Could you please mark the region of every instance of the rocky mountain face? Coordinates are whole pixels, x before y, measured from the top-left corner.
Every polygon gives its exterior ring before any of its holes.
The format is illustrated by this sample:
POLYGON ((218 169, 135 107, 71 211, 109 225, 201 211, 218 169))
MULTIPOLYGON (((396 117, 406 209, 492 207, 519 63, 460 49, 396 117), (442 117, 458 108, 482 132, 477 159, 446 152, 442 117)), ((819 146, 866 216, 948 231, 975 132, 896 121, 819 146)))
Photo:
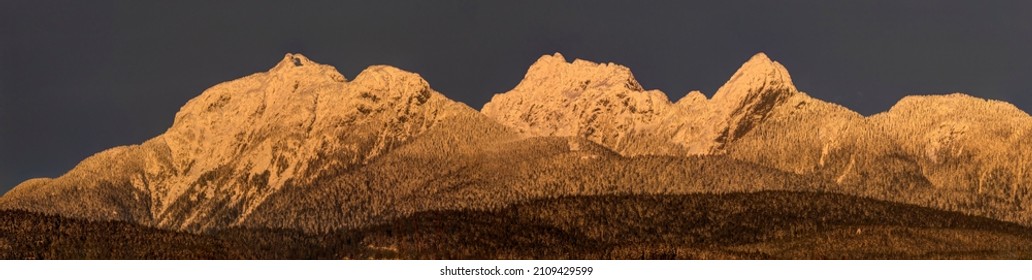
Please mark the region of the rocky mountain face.
POLYGON ((701 122, 710 125, 699 125, 704 128, 695 133, 683 134, 685 137, 676 140, 692 147, 692 151, 700 153, 720 153, 730 144, 739 139, 765 121, 773 111, 793 97, 801 94, 794 86, 786 69, 780 63, 770 60, 763 52, 755 55, 742 65, 724 85, 714 94, 712 99, 705 103, 706 111, 698 113, 696 122, 701 122))
POLYGON ((813 98, 796 88, 785 66, 760 53, 747 60, 710 99, 696 90, 674 103, 653 97, 639 87, 598 87, 583 95, 566 94, 579 91, 579 85, 606 84, 597 81, 624 80, 633 76, 625 67, 576 60, 569 64, 559 55, 545 56, 532 66, 524 80, 511 91, 497 95, 481 110, 488 116, 529 136, 579 135, 626 156, 651 155, 721 155, 771 168, 832 181, 850 191, 890 200, 909 201, 901 197, 921 196, 921 203, 986 215, 981 209, 1011 209, 996 212, 995 216, 1010 216, 1010 220, 1032 220, 1023 213, 1032 200, 1028 192, 1029 138, 1023 136, 1031 125, 1026 114, 1008 104, 994 101, 964 102, 956 95, 928 98, 942 101, 916 102, 917 97, 907 98, 888 112, 868 118, 841 106, 813 98), (648 110, 629 110, 627 105, 635 102, 608 102, 618 98, 650 100, 648 110), (624 124, 610 127, 583 125, 600 119, 625 120, 624 124), (567 133, 558 133, 551 126, 565 124, 567 133), (541 69, 575 69, 559 74, 541 69), (593 104, 597 107, 584 113, 583 104, 593 104), (562 116, 561 121, 548 121, 550 116, 562 116), (599 135, 619 135, 607 138, 599 135))
POLYGON ((583 137, 627 155, 652 154, 722 154, 733 143, 764 122, 778 109, 792 115, 792 110, 801 108, 781 106, 791 101, 795 105, 816 101, 795 88, 787 71, 780 63, 772 61, 762 52, 750 58, 710 100, 698 91, 691 92, 675 103, 671 103, 663 92, 656 90, 644 90, 626 67, 611 63, 599 64, 578 59, 569 64, 559 53, 544 56, 531 66, 523 80, 511 91, 495 95, 481 110, 486 115, 529 136, 576 136, 583 137), (631 143, 644 142, 652 145, 635 145, 631 143))
POLYGON ((900 157, 898 144, 861 115, 844 107, 813 98, 795 88, 787 71, 780 63, 772 61, 763 54, 757 54, 740 68, 725 85, 718 90, 710 104, 710 122, 718 123, 705 134, 705 139, 714 139, 710 151, 716 153, 725 153, 734 158, 799 174, 811 174, 845 185, 875 186, 881 189, 904 189, 928 187, 928 183, 920 177, 918 167, 914 162, 900 157))
POLYGON ((625 154, 648 154, 653 151, 638 149, 645 143, 657 144, 644 137, 632 137, 657 121, 671 110, 672 106, 663 92, 656 90, 646 90, 637 82, 628 68, 611 63, 601 64, 577 59, 570 64, 560 53, 540 57, 528 70, 523 80, 511 91, 496 95, 480 111, 487 116, 528 136, 569 136, 582 137, 625 154))
POLYGON ((899 149, 888 136, 878 131, 861 115, 840 106, 815 99, 796 89, 788 72, 782 65, 759 52, 744 63, 710 100, 697 90, 671 104, 659 90, 645 91, 634 79, 628 68, 610 63, 600 64, 579 60, 569 63, 559 54, 544 56, 531 66, 523 81, 512 90, 495 96, 481 111, 486 115, 529 136, 580 136, 628 156, 643 155, 724 155, 800 174, 816 174, 843 184, 858 184, 875 179, 860 170, 890 166, 890 170, 877 173, 879 177, 891 174, 881 185, 928 186, 925 182, 914 176, 917 171, 916 164, 896 158, 892 153, 899 149))
POLYGON ((746 62, 709 101, 701 92, 694 91, 672 104, 660 90, 644 90, 627 67, 610 63, 600 64, 577 59, 568 63, 560 53, 542 57, 530 67, 523 80, 513 89, 508 92, 495 95, 481 110, 485 115, 528 136, 572 136, 583 137, 627 156, 646 155, 722 154, 729 145, 766 120, 774 110, 794 96, 804 95, 796 90, 786 69, 760 52, 746 62))
POLYGON ((120 147, 102 152, 88 159, 67 174, 56 179, 31 180, 15 188, 0 203, 7 208, 22 208, 89 218, 126 220, 173 229, 202 230, 231 225, 244 218, 270 194, 293 186, 309 184, 317 178, 364 164, 450 117, 477 112, 464 105, 449 100, 433 90, 420 76, 387 66, 372 66, 362 72, 352 81, 348 81, 332 67, 316 63, 299 54, 288 54, 277 65, 268 71, 214 86, 189 102, 178 112, 171 129, 139 146, 120 147))
POLYGON ((779 189, 832 191, 928 206, 1032 224, 1032 180, 1031 117, 1009 104, 961 95, 907 97, 887 112, 867 118, 842 106, 818 100, 797 89, 785 67, 761 53, 748 59, 710 99, 697 90, 672 103, 659 90, 645 90, 626 66, 580 60, 569 62, 559 53, 538 58, 515 89, 495 95, 479 112, 436 93, 421 76, 388 66, 371 66, 349 82, 332 67, 315 63, 301 55, 288 54, 271 70, 214 86, 184 105, 166 132, 140 145, 117 147, 92 156, 61 177, 28 180, 0 198, 0 209, 20 209, 100 220, 123 220, 163 228, 201 232, 235 226, 289 228, 316 232, 381 223, 420 211, 458 209, 496 209, 530 199, 566 196, 635 193, 709 193, 779 189))

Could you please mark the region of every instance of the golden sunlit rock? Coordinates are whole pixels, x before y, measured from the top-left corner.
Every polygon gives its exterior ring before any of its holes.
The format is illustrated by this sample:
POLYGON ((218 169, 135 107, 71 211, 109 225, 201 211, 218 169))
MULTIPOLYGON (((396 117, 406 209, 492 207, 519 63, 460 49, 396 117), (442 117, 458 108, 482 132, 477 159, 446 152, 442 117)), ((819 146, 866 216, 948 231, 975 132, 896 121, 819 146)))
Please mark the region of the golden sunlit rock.
POLYGON ((120 220, 153 227, 193 232, 209 232, 232 227, 284 228, 316 233, 367 227, 434 210, 488 211, 534 200, 572 196, 717 194, 777 190, 838 193, 942 209, 1032 226, 1030 180, 1030 116, 1005 102, 985 100, 961 94, 906 97, 889 111, 868 118, 839 105, 815 99, 795 87, 785 66, 760 53, 753 56, 710 98, 695 90, 673 103, 659 90, 646 90, 623 65, 566 59, 558 53, 538 58, 515 89, 495 95, 480 112, 437 93, 421 76, 389 66, 370 66, 349 81, 331 66, 319 64, 299 54, 288 54, 270 70, 213 86, 181 107, 168 131, 141 144, 113 148, 89 157, 61 177, 27 180, 0 199, 0 208, 27 210, 90 220, 120 220))

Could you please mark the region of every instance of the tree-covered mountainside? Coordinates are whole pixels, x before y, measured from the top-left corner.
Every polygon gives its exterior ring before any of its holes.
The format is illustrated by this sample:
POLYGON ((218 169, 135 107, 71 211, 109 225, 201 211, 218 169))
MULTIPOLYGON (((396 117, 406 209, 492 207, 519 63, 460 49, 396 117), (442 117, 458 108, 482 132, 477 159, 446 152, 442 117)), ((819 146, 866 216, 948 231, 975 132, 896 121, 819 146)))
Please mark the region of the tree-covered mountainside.
POLYGON ((122 222, 95 222, 16 211, 0 211, 0 258, 11 259, 355 259, 378 258, 423 259, 1023 259, 1032 258, 1032 232, 1028 227, 957 213, 837 194, 775 191, 752 193, 674 195, 628 195, 572 196, 533 200, 494 210, 437 210, 417 213, 381 224, 320 234, 306 234, 298 231, 234 228, 201 235, 153 229, 122 222))

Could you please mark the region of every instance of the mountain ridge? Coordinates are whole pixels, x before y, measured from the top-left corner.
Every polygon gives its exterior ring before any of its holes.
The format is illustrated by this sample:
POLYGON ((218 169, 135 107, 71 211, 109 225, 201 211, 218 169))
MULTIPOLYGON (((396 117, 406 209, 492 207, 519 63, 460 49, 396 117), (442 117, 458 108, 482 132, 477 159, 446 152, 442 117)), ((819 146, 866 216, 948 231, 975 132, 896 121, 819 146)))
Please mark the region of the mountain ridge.
MULTIPOLYGON (((559 53, 541 56, 512 90, 497 94, 479 111, 436 92, 420 75, 385 65, 371 65, 349 81, 332 66, 320 64, 300 54, 287 54, 269 70, 212 86, 182 106, 169 130, 139 145, 120 146, 92 155, 61 177, 28 179, 0 198, 1 209, 21 209, 99 220, 123 220, 174 230, 204 231, 259 222, 277 224, 262 217, 290 206, 290 201, 277 201, 278 208, 261 210, 269 198, 281 199, 285 190, 348 186, 373 192, 400 191, 406 195, 358 201, 338 197, 326 212, 350 208, 378 211, 374 218, 395 216, 374 203, 395 203, 407 198, 426 200, 443 190, 420 188, 430 186, 461 190, 464 183, 476 185, 464 191, 480 193, 495 180, 543 172, 615 170, 630 162, 646 166, 672 158, 710 156, 737 168, 768 168, 811 179, 814 185, 834 184, 830 190, 926 204, 1028 224, 1032 223, 1032 193, 1027 184, 1032 181, 1032 142, 1026 136, 1032 129, 1032 117, 1010 104, 958 94, 903 98, 887 112, 865 117, 841 105, 819 100, 796 88, 785 66, 761 52, 749 58, 711 98, 695 90, 673 103, 661 90, 645 90, 626 66, 575 59, 571 62, 559 53), (518 157, 537 164, 517 173, 496 165, 498 175, 464 171, 441 162, 472 168, 484 167, 487 159, 502 161, 518 157), (388 180, 355 173, 388 174, 418 170, 431 177, 406 176, 388 180), (909 198, 905 193, 919 193, 929 197, 909 198), (404 161, 425 162, 424 166, 411 166, 404 161), (342 177, 366 182, 341 182, 342 177)), ((619 177, 604 185, 581 188, 606 194, 626 188, 638 179, 619 177)), ((585 174, 566 179, 538 178, 532 185, 543 189, 559 182, 583 182, 585 174)), ((537 189, 515 192, 517 196, 551 195, 555 190, 537 189)), ((781 183, 763 182, 751 188, 762 189, 781 183)), ((671 191, 660 185, 644 188, 671 191)), ((722 186, 736 189, 748 186, 722 186)))
POLYGON ((213 86, 184 105, 167 131, 140 145, 113 148, 94 155, 67 174, 52 181, 33 181, 32 185, 21 185, 4 197, 4 206, 15 208, 73 208, 54 204, 72 203, 82 191, 95 192, 101 197, 116 196, 110 189, 92 187, 105 184, 130 189, 137 203, 122 203, 125 199, 109 199, 131 206, 116 207, 107 203, 85 208, 94 208, 93 213, 64 210, 57 211, 93 218, 136 221, 146 225, 182 229, 228 225, 245 216, 270 194, 294 184, 303 184, 329 171, 364 163, 444 119, 456 114, 472 114, 476 112, 467 106, 450 100, 436 92, 418 75, 388 66, 371 66, 349 82, 331 66, 315 63, 302 55, 288 54, 270 70, 213 86), (37 187, 38 183, 50 183, 48 190, 37 187), (128 216, 119 212, 132 212, 128 216))

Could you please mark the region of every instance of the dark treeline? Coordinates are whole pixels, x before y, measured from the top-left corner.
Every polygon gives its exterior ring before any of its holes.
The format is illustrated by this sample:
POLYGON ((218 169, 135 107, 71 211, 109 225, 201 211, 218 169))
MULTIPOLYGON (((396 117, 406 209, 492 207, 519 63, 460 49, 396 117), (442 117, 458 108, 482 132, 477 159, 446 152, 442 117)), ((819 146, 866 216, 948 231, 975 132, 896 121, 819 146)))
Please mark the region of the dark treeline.
POLYGON ((1032 258, 1032 230, 1019 225, 952 212, 838 194, 776 191, 770 192, 722 194, 565 196, 528 201, 493 210, 440 210, 421 212, 381 224, 320 234, 308 234, 298 231, 234 228, 202 235, 157 230, 119 222, 91 222, 16 211, 0 212, 0 257, 7 259, 366 259, 370 258, 433 259, 776 259, 926 259, 930 258, 1021 259, 1032 258))

